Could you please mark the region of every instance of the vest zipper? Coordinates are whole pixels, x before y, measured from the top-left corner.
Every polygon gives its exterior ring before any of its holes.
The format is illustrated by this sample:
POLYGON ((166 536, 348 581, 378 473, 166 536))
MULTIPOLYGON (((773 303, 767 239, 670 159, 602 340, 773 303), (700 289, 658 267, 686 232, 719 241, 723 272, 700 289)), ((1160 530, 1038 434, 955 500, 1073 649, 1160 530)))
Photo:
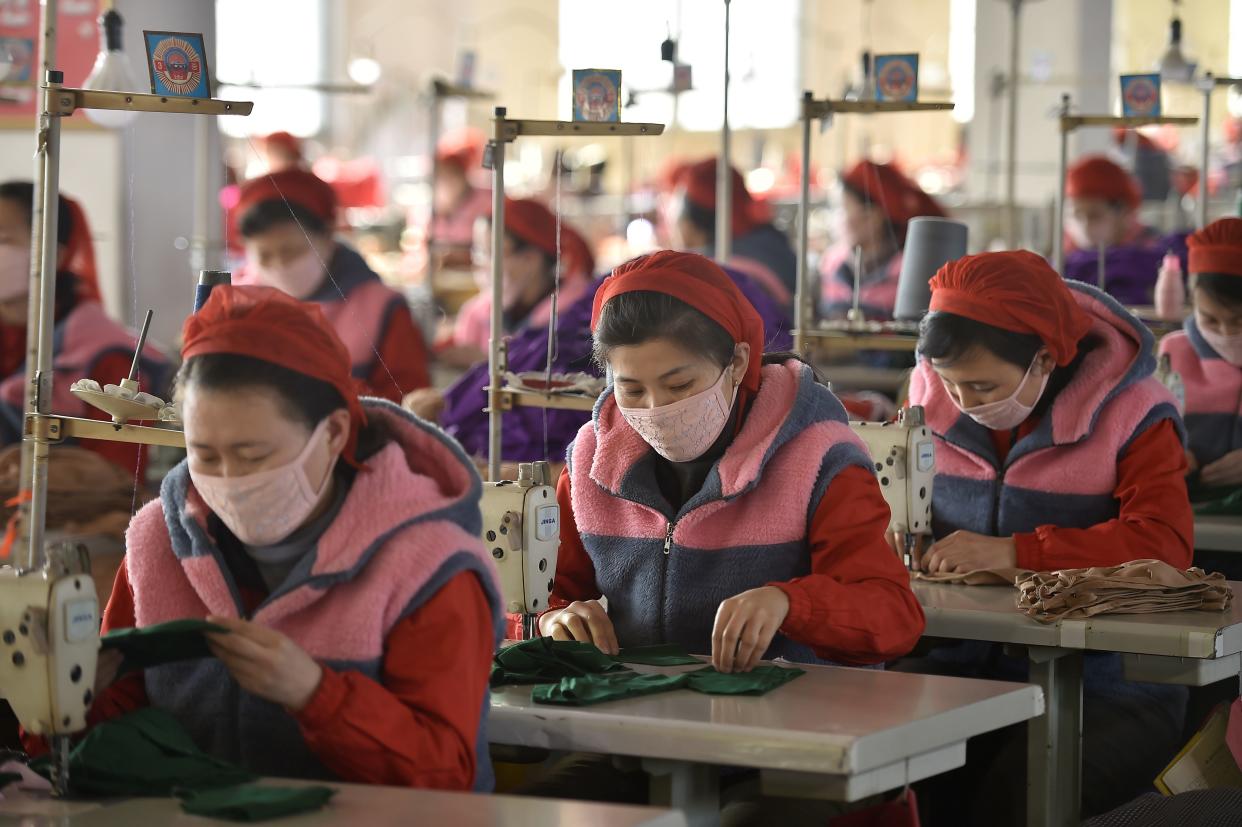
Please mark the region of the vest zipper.
POLYGON ((668 523, 663 551, 663 555, 667 556, 670 554, 676 522, 675 520, 668 523))

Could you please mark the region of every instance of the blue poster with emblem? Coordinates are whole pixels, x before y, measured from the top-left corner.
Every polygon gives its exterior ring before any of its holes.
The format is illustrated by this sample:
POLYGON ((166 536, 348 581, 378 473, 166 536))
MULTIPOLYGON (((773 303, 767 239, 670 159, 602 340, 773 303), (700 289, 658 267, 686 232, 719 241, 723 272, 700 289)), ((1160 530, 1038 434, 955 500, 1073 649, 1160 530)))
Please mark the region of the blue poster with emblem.
POLYGON ((621 70, 575 69, 573 73, 573 120, 580 122, 620 122, 620 110, 621 70))
POLYGON ((143 30, 152 93, 161 96, 203 98, 211 98, 210 78, 203 35, 199 33, 189 33, 143 30))
POLYGON ((1120 75, 1122 110, 1123 117, 1161 117, 1161 79, 1159 73, 1146 73, 1148 74, 1120 75))
POLYGON ((874 70, 876 99, 880 101, 901 102, 916 102, 918 97, 918 66, 919 58, 917 54, 889 54, 874 56, 874 70))

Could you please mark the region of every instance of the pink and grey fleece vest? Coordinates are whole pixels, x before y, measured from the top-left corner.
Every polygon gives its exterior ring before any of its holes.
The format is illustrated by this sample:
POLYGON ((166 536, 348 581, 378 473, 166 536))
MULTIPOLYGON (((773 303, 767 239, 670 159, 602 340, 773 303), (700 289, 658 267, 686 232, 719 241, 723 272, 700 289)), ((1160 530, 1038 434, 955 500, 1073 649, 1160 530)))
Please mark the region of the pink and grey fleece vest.
MULTIPOLYGON (((456 574, 468 571, 476 574, 490 600, 497 644, 503 628, 494 565, 481 544, 480 479, 460 447, 442 432, 383 400, 364 401, 372 426, 383 427, 392 439, 358 473, 337 517, 287 581, 248 618, 289 636, 315 659, 338 671, 355 671, 381 682, 385 643, 393 626, 414 612, 456 574)), ((209 529, 208 509, 193 487, 184 461, 165 478, 160 499, 149 504, 134 517, 127 535, 127 571, 132 587, 138 628, 187 617, 240 616, 243 610, 238 588, 209 529)), ((148 668, 144 676, 149 702, 173 713, 206 752, 264 775, 312 778, 331 777, 304 742, 295 719, 278 706, 244 692, 215 658, 148 668)), ((475 789, 490 789, 492 782, 485 728, 489 700, 484 697, 478 743, 475 789)))
MULTIPOLYGON (((853 306, 854 264, 852 251, 840 244, 826 253, 820 268, 821 280, 820 313, 826 317, 840 317, 853 306)), ((865 274, 860 289, 860 308, 868 319, 887 320, 892 318, 895 305, 902 262, 902 253, 898 251, 891 256, 883 265, 865 274)))
POLYGON ((1204 339, 1192 315, 1185 323, 1183 331, 1171 333, 1161 340, 1160 353, 1169 355, 1172 368, 1180 374, 1185 387, 1186 403, 1184 416, 1191 450, 1201 465, 1216 461, 1226 454, 1242 448, 1242 368, 1225 361, 1204 339))
POLYGON ((960 529, 997 537, 1029 532, 1042 525, 1081 529, 1116 518, 1120 507, 1114 493, 1117 482, 1117 463, 1133 440, 1165 418, 1181 424, 1172 395, 1153 377, 1152 334, 1112 298, 1085 284, 1067 282, 1078 301, 1094 320, 1089 334, 1099 342, 1079 364, 1068 384, 1060 391, 1035 430, 1015 444, 1003 464, 998 460, 989 431, 958 410, 926 359, 921 360, 911 380, 910 403, 923 406, 937 442, 936 484, 933 499, 933 529, 938 538, 960 529))
MULTIPOLYGON (((746 590, 810 573, 809 522, 833 478, 847 466, 871 467, 865 446, 849 430, 844 409, 828 389, 816 383, 808 367, 794 361, 763 368, 760 388, 736 437, 709 473, 702 489, 675 513, 658 488, 655 453, 622 418, 609 388, 599 399, 592 422, 584 426, 569 451, 573 514, 622 646, 677 642, 695 653, 709 653, 713 621, 720 602, 746 590)), ((814 662, 810 648, 778 635, 764 656, 814 662)))

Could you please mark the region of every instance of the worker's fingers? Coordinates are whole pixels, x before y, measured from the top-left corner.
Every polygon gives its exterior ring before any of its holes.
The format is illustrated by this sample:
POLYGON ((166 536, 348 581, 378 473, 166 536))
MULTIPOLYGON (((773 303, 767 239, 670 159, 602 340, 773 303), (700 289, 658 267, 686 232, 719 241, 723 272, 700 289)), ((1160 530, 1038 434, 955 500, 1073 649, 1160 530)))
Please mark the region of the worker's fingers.
POLYGON ((737 660, 738 648, 745 629, 746 619, 738 612, 733 612, 722 633, 720 647, 713 649, 713 664, 720 673, 731 673, 737 660))
POLYGON ((768 647, 774 630, 768 631, 767 625, 761 617, 749 617, 740 637, 733 667, 734 672, 746 672, 751 670, 768 647))
POLYGON ((581 616, 574 612, 567 610, 557 618, 557 623, 569 632, 570 639, 586 642, 593 642, 589 626, 581 616))
POLYGON ((723 652, 725 648, 725 633, 734 612, 734 605, 731 601, 727 600, 722 602, 718 608, 713 627, 711 645, 711 651, 712 665, 719 671, 723 671, 723 652))
POLYGON ((599 603, 595 601, 587 602, 583 610, 590 631, 591 639, 600 650, 609 655, 615 655, 620 652, 613 625, 610 618, 599 603))
POLYGON ((230 634, 248 638, 266 646, 276 646, 286 640, 285 636, 275 630, 257 623, 239 619, 208 616, 207 621, 228 629, 230 634))
POLYGON ((233 657, 257 661, 270 661, 273 655, 273 649, 240 634, 209 634, 207 638, 209 647, 218 658, 221 652, 233 657))

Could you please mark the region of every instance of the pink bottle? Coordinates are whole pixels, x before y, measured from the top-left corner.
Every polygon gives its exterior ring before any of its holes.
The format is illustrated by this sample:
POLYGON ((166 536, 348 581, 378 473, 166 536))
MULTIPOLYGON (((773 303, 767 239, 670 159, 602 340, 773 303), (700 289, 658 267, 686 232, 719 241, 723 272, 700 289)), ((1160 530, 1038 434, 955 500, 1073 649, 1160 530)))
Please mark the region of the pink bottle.
POLYGON ((1158 276, 1154 296, 1156 316, 1163 321, 1180 321, 1184 318, 1185 289, 1180 261, 1176 254, 1169 252, 1164 257, 1158 276))

